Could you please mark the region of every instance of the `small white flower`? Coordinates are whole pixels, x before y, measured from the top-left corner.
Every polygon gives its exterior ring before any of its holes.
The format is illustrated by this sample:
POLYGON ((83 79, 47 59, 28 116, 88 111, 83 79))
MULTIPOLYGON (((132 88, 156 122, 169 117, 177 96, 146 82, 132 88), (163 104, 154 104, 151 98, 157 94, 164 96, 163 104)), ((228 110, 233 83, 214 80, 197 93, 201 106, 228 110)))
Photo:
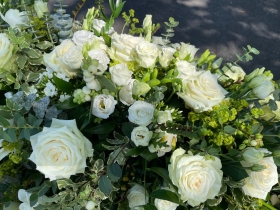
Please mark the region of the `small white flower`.
POLYGON ((153 134, 154 133, 147 128, 148 127, 143 126, 139 126, 134 128, 131 134, 131 139, 135 144, 137 147, 140 146, 148 146, 153 134))
POLYGON ((52 97, 56 95, 57 93, 55 86, 49 81, 48 80, 48 84, 47 82, 45 89, 44 87, 44 92, 46 96, 52 97))
POLYGON ((99 95, 98 95, 94 98, 92 110, 92 114, 97 117, 104 119, 106 119, 114 112, 115 106, 117 103, 117 101, 110 95, 101 94, 99 95))
POLYGON ((60 95, 59 101, 62 102, 71 97, 72 96, 65 94, 61 94, 63 95, 60 95))
MULTIPOLYGON (((34 208, 30 206, 30 199, 31 193, 30 193, 23 189, 20 189, 18 192, 18 199, 22 202, 19 207, 19 210, 33 210, 34 208)), ((39 204, 35 204, 34 207, 35 207, 39 204)))
POLYGON ((94 74, 98 75, 102 75, 107 68, 110 61, 109 57, 108 56, 104 51, 100 49, 101 50, 91 50, 88 52, 88 56, 92 59, 94 59, 98 60, 97 72, 94 74))
POLYGON ((61 79, 67 82, 69 82, 70 79, 63 73, 58 73, 60 72, 56 73, 56 76, 61 79))

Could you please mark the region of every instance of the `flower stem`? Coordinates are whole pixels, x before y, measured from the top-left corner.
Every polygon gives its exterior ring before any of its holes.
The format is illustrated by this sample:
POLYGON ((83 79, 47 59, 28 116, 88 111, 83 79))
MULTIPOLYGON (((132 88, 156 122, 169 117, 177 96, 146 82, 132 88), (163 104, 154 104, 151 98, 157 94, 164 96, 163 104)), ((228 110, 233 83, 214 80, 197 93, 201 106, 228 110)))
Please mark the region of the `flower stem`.
POLYGON ((278 210, 275 208, 271 205, 262 200, 261 201, 262 205, 263 205, 269 209, 272 210, 278 210))

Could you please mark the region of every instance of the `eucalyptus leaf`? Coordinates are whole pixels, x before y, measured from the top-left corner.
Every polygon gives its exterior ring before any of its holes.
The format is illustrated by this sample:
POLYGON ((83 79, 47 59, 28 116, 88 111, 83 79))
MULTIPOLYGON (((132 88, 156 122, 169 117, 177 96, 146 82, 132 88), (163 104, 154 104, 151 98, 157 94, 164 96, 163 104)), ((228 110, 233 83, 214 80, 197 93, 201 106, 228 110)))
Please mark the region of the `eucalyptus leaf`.
POLYGON ((32 207, 37 204, 38 200, 38 193, 37 192, 32 194, 31 195, 29 198, 30 206, 32 207))
POLYGON ((224 131, 229 134, 234 134, 236 131, 236 129, 229 125, 227 125, 224 127, 224 131))
POLYGON ((112 183, 111 182, 109 178, 105 176, 101 176, 100 180, 99 178, 98 186, 101 192, 102 192, 107 195, 109 195, 113 189, 112 183))
POLYGON ((251 134, 254 135, 260 133, 263 129, 263 125, 259 123, 258 123, 254 125, 253 126, 251 130, 251 134))
POLYGON ((107 174, 110 179, 114 182, 120 181, 119 180, 122 176, 122 171, 121 167, 117 164, 115 163, 110 164, 107 168, 107 174))

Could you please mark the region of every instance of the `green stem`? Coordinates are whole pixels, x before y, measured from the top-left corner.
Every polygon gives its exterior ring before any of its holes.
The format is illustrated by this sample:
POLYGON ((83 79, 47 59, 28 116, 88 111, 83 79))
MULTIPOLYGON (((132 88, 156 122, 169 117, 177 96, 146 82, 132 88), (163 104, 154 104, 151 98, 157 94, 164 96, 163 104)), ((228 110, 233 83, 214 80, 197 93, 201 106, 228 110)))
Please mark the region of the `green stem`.
POLYGON ((174 88, 172 92, 166 101, 167 102, 170 100, 175 93, 176 91, 175 92, 174 88))
POLYGON ((275 208, 271 205, 262 200, 261 201, 262 205, 263 205, 269 209, 272 210, 278 210, 275 208))
POLYGON ((147 197, 146 192, 147 192, 146 187, 146 173, 147 165, 147 161, 145 158, 144 163, 144 181, 145 195, 145 201, 147 202, 149 201, 146 201, 146 195, 147 197))

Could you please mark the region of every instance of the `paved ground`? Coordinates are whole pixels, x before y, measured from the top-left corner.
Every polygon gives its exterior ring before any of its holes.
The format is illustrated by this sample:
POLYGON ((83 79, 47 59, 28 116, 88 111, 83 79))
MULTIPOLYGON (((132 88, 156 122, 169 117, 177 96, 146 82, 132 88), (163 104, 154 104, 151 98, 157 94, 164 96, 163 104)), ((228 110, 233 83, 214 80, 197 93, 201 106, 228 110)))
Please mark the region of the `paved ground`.
MULTIPOLYGON (((157 34, 164 32, 164 22, 171 16, 181 23, 175 30, 175 35, 172 39, 173 42, 189 42, 199 48, 201 53, 208 48, 219 56, 223 57, 227 60, 236 60, 235 53, 242 53, 242 48, 248 44, 258 49, 262 53, 254 58, 250 63, 240 64, 248 74, 256 68, 264 66, 275 74, 275 79, 280 79, 280 1, 278 0, 220 0, 131 0, 127 0, 124 9, 125 12, 132 8, 136 11, 136 16, 142 21, 146 14, 153 14, 153 22, 157 23, 161 23, 162 27, 157 34)), ((78 19, 84 16, 88 8, 94 6, 94 0, 88 0, 78 16, 78 19)), ((64 0, 69 6, 69 12, 70 14, 76 4, 80 0, 64 0)), ((117 19, 115 29, 120 32, 123 23, 121 19, 117 19)), ((110 13, 107 0, 105 0, 106 12, 110 13)), ((50 5, 56 1, 50 0, 50 5)))

